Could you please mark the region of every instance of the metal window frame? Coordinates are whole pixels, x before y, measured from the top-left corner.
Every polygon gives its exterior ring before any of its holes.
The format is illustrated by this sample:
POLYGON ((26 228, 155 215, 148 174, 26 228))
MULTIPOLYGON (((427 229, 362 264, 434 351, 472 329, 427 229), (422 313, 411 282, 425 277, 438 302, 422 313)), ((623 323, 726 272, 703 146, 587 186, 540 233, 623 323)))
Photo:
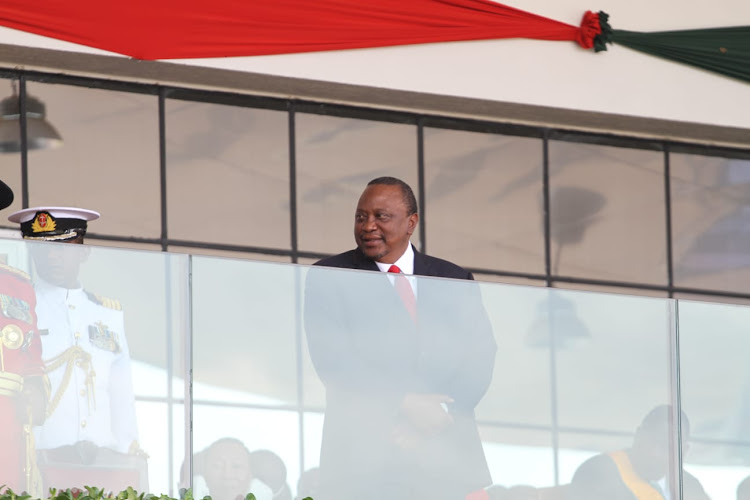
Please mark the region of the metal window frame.
MULTIPOLYGON (((315 259, 324 257, 328 254, 300 249, 298 243, 297 194, 296 118, 300 113, 383 122, 415 125, 417 157, 417 197, 422 214, 419 231, 423 251, 427 246, 424 129, 432 128, 534 138, 540 139, 543 160, 542 173, 544 232, 544 274, 528 273, 505 269, 466 268, 474 273, 525 279, 548 288, 567 283, 597 287, 613 287, 634 292, 662 292, 670 298, 677 294, 750 300, 750 293, 674 286, 673 264, 670 159, 672 153, 743 159, 750 159, 750 149, 708 145, 676 140, 658 140, 598 132, 585 132, 555 127, 520 125, 512 123, 407 112, 289 98, 272 97, 153 84, 133 83, 99 78, 0 68, 0 79, 15 79, 19 81, 19 93, 21 100, 21 169, 23 209, 28 207, 29 197, 27 137, 24 109, 28 81, 151 95, 158 97, 160 206, 161 231, 158 238, 89 233, 89 240, 159 245, 164 252, 175 246, 191 248, 289 257, 292 263, 297 263, 300 258, 315 259), (279 111, 288 113, 290 232, 290 248, 222 244, 197 240, 172 239, 168 235, 166 138, 167 132, 166 109, 167 99, 279 111), (664 285, 553 275, 551 267, 550 204, 550 168, 549 141, 559 141, 620 147, 664 152, 664 208, 667 261, 667 277, 664 285)), ((297 362, 297 401, 287 406, 242 405, 193 400, 192 403, 292 411, 298 413, 300 438, 300 471, 304 470, 304 418, 307 413, 323 411, 307 405, 304 400, 302 359, 303 351, 302 326, 299 320, 295 327, 295 338, 297 362)), ((559 483, 557 458, 559 433, 579 433, 623 436, 632 434, 600 429, 583 429, 559 426, 555 420, 552 427, 496 421, 478 421, 480 426, 553 431, 555 483, 559 483)), ((187 402, 178 395, 173 395, 170 391, 166 398, 138 397, 139 401, 165 402, 170 406, 187 402)), ((551 377, 555 372, 554 355, 550 356, 551 377)), ((299 293, 295 297, 296 306, 300 311, 302 299, 299 293)), ((706 443, 725 444, 718 440, 695 440, 706 443)), ((170 437, 170 466, 174 451, 170 437)), ((186 438, 191 439, 192 420, 186 438)), ((750 442, 733 443, 750 447, 750 442)), ((675 377, 679 381, 679 365, 675 377)))

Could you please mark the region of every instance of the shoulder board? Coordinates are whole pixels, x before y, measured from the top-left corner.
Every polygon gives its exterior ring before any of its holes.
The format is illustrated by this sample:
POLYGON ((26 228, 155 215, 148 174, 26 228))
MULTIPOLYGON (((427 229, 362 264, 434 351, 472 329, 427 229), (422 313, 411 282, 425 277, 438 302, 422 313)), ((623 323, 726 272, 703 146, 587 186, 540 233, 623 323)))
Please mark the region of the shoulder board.
POLYGON ((122 308, 120 303, 118 300, 106 297, 86 291, 88 298, 93 302, 107 308, 120 311, 122 308))
POLYGON ((30 280, 30 275, 25 272, 9 265, 0 263, 0 273, 7 273, 16 275, 26 280, 30 280))

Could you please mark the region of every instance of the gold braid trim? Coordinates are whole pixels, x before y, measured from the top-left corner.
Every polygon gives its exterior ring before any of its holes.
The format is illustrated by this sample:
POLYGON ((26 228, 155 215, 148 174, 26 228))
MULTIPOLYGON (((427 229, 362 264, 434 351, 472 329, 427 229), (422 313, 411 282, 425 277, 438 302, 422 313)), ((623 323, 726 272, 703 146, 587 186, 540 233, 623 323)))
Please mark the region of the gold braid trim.
POLYGON ((23 390, 24 379, 19 375, 13 373, 0 371, 0 396, 15 396, 23 390))
POLYGON ((28 412, 28 423, 24 425, 23 429, 25 440, 25 451, 26 457, 24 470, 25 474, 26 492, 33 498, 41 498, 44 492, 41 475, 36 459, 36 454, 34 436, 32 429, 33 421, 31 410, 29 407, 28 412))
POLYGON ((46 416, 50 417, 58 407, 63 395, 69 386, 74 367, 79 366, 86 374, 86 379, 85 381, 88 395, 89 411, 95 408, 95 389, 94 385, 95 377, 95 372, 91 364, 91 355, 80 347, 76 345, 71 347, 57 356, 49 360, 45 361, 45 373, 48 374, 65 365, 65 371, 61 383, 53 397, 52 397, 48 406, 46 416))

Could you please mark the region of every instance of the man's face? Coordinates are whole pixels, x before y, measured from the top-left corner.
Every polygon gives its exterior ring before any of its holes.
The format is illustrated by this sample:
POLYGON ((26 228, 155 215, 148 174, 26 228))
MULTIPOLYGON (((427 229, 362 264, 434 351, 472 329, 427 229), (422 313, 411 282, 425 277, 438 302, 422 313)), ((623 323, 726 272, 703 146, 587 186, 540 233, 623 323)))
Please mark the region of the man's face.
POLYGON ((366 188, 359 200, 355 215, 354 234, 356 243, 362 252, 370 259, 385 263, 394 263, 405 251, 409 243, 410 237, 416 227, 418 220, 418 214, 407 215, 408 210, 400 187, 393 185, 371 185, 366 188))
MULTIPOLYGON (((670 464, 673 459, 670 438, 671 429, 665 419, 664 423, 653 428, 646 428, 642 426, 637 430, 632 449, 634 464, 637 473, 644 479, 648 481, 656 481, 670 473, 670 464)), ((689 427, 683 424, 682 443, 682 455, 687 454, 688 449, 689 427)))
POLYGON ((204 476, 211 496, 217 500, 233 500, 238 497, 244 497, 248 490, 252 478, 249 457, 246 449, 237 443, 229 442, 214 444, 210 449, 206 458, 204 476))

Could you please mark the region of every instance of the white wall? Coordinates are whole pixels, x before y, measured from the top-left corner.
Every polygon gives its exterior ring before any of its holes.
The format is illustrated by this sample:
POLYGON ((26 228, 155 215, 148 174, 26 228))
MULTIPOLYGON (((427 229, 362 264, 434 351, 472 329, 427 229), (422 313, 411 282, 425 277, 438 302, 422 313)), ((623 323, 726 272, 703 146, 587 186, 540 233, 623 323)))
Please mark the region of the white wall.
MULTIPOLYGON (((554 42, 527 40, 498 40, 482 42, 459 42, 416 46, 258 57, 173 61, 189 64, 421 92, 495 100, 746 128, 750 128, 747 110, 750 103, 750 84, 745 83, 615 46, 600 54, 581 49, 573 42, 554 42)), ((718 0, 708 3, 695 0, 664 0, 657 2, 642 0, 599 0, 593 4, 579 0, 513 0, 509 5, 577 26, 585 10, 602 10, 610 14, 610 22, 615 29, 649 31, 702 28, 750 24, 750 3, 746 0, 718 0)), ((58 49, 102 53, 91 49, 1 29, 0 42, 58 49)))

